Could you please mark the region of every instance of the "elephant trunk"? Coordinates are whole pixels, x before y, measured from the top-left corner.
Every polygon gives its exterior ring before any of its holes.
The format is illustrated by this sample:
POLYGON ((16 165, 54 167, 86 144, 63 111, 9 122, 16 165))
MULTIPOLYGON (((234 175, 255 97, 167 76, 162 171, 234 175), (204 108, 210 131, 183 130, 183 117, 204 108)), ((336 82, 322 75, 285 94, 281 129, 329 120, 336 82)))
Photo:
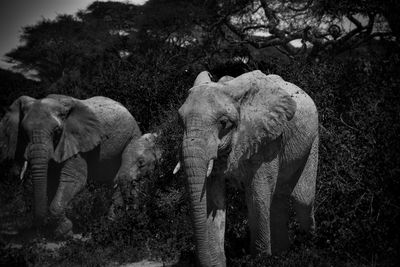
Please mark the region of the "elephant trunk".
POLYGON ((190 199, 196 244, 196 251, 200 266, 213 266, 213 260, 210 252, 209 239, 207 225, 207 210, 206 187, 206 179, 208 160, 206 156, 204 141, 199 138, 195 138, 185 137, 183 144, 183 161, 187 179, 187 185, 190 199))
POLYGON ((47 145, 48 141, 44 142, 43 143, 42 138, 34 137, 32 143, 29 148, 29 152, 28 156, 31 167, 31 176, 33 181, 34 193, 34 209, 35 221, 37 225, 42 224, 47 214, 47 178, 49 155, 49 146, 47 145))

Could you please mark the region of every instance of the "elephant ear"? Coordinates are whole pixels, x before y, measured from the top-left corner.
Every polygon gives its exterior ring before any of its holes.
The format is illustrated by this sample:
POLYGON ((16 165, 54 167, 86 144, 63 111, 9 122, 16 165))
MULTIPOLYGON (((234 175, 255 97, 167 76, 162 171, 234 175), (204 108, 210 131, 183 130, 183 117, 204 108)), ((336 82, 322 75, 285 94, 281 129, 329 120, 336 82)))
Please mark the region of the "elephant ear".
POLYGON ((276 83, 272 82, 266 75, 259 71, 254 71, 242 75, 225 83, 224 89, 234 100, 238 104, 240 113, 240 120, 236 136, 236 146, 233 151, 236 162, 244 157, 246 159, 257 153, 261 145, 270 143, 278 138, 283 133, 285 125, 293 118, 296 110, 296 103, 288 93, 276 83))
POLYGON ((193 87, 196 86, 203 84, 204 84, 212 82, 212 75, 207 71, 202 71, 202 72, 198 74, 193 85, 193 87))
POLYGON ((161 162, 162 157, 162 153, 163 153, 161 148, 157 141, 157 139, 159 136, 159 134, 157 133, 152 133, 153 138, 152 141, 152 145, 154 150, 154 154, 157 162, 161 162))
POLYGON ((27 112, 27 111, 31 105, 35 100, 34 98, 27 96, 22 96, 15 100, 12 104, 7 110, 6 113, 0 123, 0 161, 7 159, 14 159, 18 161, 22 161, 22 159, 26 145, 26 141, 22 134, 24 134, 20 130, 20 123, 23 118, 23 114, 27 112))
POLYGON ((54 160, 57 162, 62 162, 75 155, 80 152, 87 152, 95 148, 100 142, 103 135, 103 131, 100 123, 95 113, 79 100, 70 97, 57 95, 51 95, 47 97, 56 99, 66 107, 64 116, 65 116, 62 133, 59 141, 54 153, 54 160))
POLYGON ((160 134, 154 133, 146 133, 140 138, 143 138, 147 143, 148 149, 149 147, 152 151, 154 155, 157 162, 159 162, 161 159, 162 155, 162 151, 157 143, 157 139, 159 135, 160 134))

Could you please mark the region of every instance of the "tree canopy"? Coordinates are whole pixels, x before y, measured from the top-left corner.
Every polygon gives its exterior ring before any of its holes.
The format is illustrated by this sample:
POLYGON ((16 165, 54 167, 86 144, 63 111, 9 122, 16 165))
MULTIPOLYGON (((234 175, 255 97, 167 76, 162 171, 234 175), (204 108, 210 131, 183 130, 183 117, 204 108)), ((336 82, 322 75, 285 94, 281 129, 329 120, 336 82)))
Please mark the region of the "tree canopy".
POLYGON ((105 65, 126 58, 135 54, 144 54, 153 49, 179 51, 192 55, 186 60, 181 60, 181 67, 190 64, 212 65, 220 58, 230 59, 241 58, 258 61, 260 54, 268 54, 272 49, 282 57, 292 58, 297 56, 314 58, 335 55, 374 39, 387 40, 397 40, 399 28, 398 15, 399 4, 395 1, 361 0, 357 1, 341 0, 208 0, 198 1, 166 0, 160 1, 150 0, 143 6, 114 2, 96 2, 74 15, 61 15, 53 20, 43 20, 34 25, 25 27, 21 38, 22 44, 7 54, 10 60, 17 63, 20 69, 35 69, 40 79, 51 84, 60 79, 75 79, 82 76, 88 77, 105 65))

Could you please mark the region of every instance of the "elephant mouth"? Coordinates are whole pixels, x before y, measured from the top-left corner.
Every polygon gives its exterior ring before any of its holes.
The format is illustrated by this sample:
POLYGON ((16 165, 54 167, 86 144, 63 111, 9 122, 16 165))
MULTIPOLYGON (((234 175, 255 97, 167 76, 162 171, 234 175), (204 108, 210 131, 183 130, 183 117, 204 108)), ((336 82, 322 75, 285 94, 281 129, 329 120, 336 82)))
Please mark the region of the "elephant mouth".
POLYGON ((58 127, 54 130, 53 135, 53 147, 57 147, 61 139, 62 132, 62 128, 60 127, 58 127))
POLYGON ((230 133, 226 135, 220 140, 220 144, 218 146, 218 156, 222 156, 226 154, 229 154, 231 150, 232 134, 233 133, 230 133))

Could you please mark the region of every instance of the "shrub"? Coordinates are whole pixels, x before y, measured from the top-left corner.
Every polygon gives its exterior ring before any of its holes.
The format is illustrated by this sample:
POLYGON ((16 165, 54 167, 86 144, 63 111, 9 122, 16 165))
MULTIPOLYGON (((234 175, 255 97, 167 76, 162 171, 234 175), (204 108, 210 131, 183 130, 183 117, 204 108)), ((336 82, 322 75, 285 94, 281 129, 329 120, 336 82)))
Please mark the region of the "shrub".
MULTIPOLYGON (((247 249, 249 241, 245 206, 243 202, 243 192, 228 188, 226 243, 228 266, 264 266, 268 264, 279 266, 339 266, 392 265, 399 257, 399 233, 397 229, 399 220, 399 189, 400 143, 398 137, 400 126, 400 73, 399 58, 395 54, 387 58, 338 60, 319 62, 294 61, 289 65, 282 65, 275 62, 252 63, 238 66, 231 62, 215 65, 211 71, 216 79, 224 75, 235 75, 257 68, 264 72, 277 74, 305 90, 315 101, 319 111, 320 121, 320 155, 316 202, 316 234, 311 240, 301 242, 295 223, 291 235, 294 243, 290 250, 281 256, 251 258, 247 249)), ((183 102, 196 74, 192 72, 179 71, 177 67, 161 57, 132 58, 93 77, 90 83, 81 83, 83 90, 75 92, 81 97, 101 94, 115 99, 126 105, 139 122, 143 131, 155 131, 160 133, 159 144, 163 150, 163 159, 155 173, 142 181, 141 188, 140 208, 121 211, 119 220, 113 223, 107 222, 104 217, 109 201, 107 189, 93 184, 76 200, 71 214, 79 228, 91 233, 92 239, 88 243, 72 242, 60 252, 58 257, 50 257, 46 260, 59 264, 102 265, 111 260, 121 262, 138 260, 144 257, 169 261, 180 257, 192 259, 194 247, 183 174, 171 175, 176 162, 183 129, 178 127, 176 111, 183 102)), ((1 182, 2 203, 14 202, 19 196, 13 188, 19 185, 1 182)), ((70 92, 62 90, 69 84, 58 87, 59 93, 70 92)))

